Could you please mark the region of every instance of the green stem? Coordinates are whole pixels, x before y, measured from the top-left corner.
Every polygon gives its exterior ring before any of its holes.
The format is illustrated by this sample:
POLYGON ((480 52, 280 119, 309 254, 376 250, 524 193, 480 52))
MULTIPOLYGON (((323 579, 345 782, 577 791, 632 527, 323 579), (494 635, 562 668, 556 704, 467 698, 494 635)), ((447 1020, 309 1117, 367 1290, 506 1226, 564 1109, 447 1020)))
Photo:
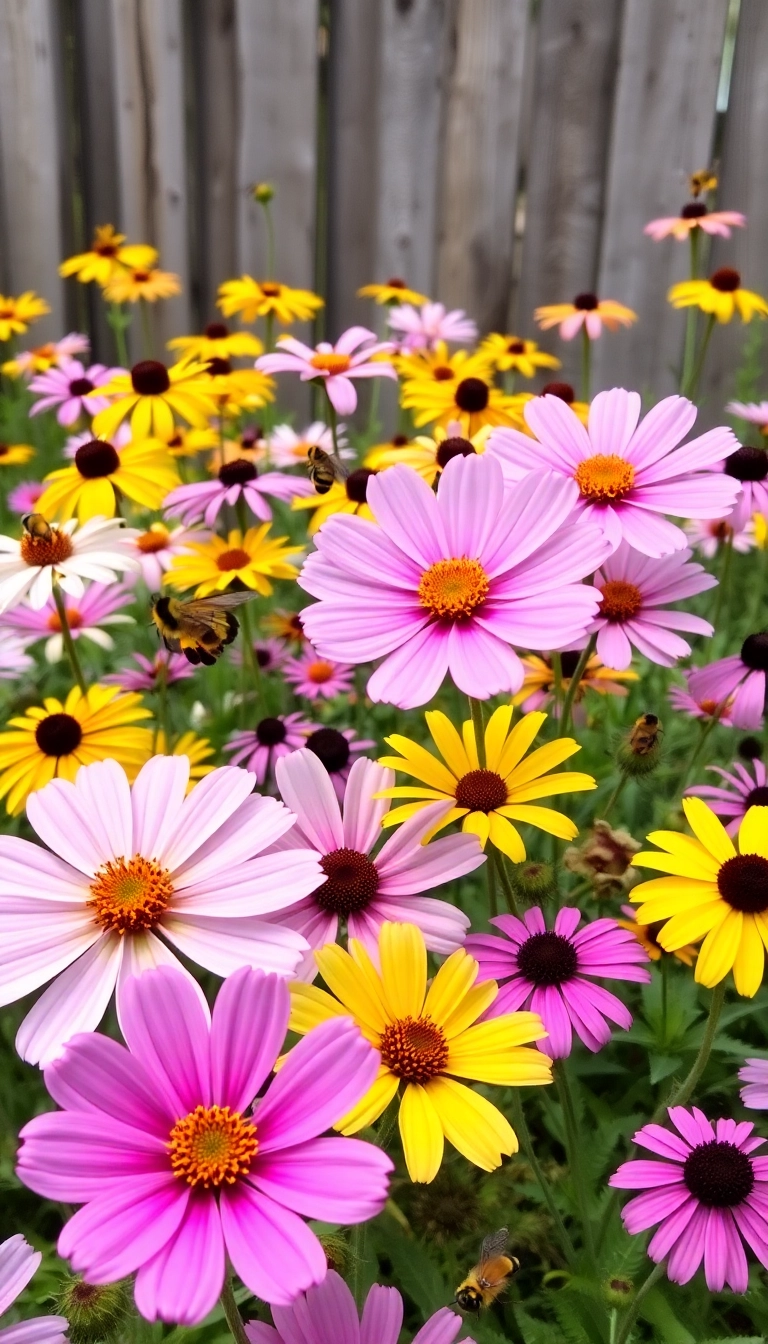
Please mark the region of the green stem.
POLYGON ((596 1270, 596 1257, 588 1193, 581 1163, 582 1143, 572 1094, 568 1078, 565 1060, 558 1060, 555 1066, 555 1074, 564 1120, 566 1147, 571 1178, 575 1189, 583 1230, 584 1244, 593 1269, 596 1270))
POLYGON ((612 810, 619 798, 628 780, 628 774, 622 773, 606 805, 602 810, 602 819, 607 820, 612 810))
POLYGON ((273 350, 274 344, 274 313, 270 310, 265 316, 265 352, 269 353, 273 350))
POLYGON ((561 709, 562 691, 562 660, 560 652, 553 652, 551 656, 551 661, 553 676, 553 694, 556 709, 561 709))
POLYGON ((130 364, 125 333, 131 319, 125 312, 120 304, 113 303, 107 305, 107 320, 113 331, 119 364, 124 368, 130 368, 130 364))
POLYGON ((351 1236, 352 1263, 351 1284, 353 1294, 359 1311, 363 1309, 365 1294, 365 1288, 363 1271, 366 1252, 366 1223, 360 1223, 353 1226, 351 1236))
MULTIPOLYGON (((692 305, 687 311, 684 350, 680 386, 682 393, 688 385, 693 372, 698 322, 698 310, 692 305)), ((699 228, 694 228, 690 234, 690 278, 695 281, 698 271, 698 260, 699 228)))
POLYGON ((581 400, 589 404, 590 398, 591 376, 591 340, 584 324, 582 327, 582 364, 581 387, 581 400))
POLYGON ((75 645, 67 618, 65 602, 58 584, 54 581, 53 588, 53 595, 59 619, 63 641, 73 675, 83 695, 87 694, 87 687, 80 664, 75 645))
POLYGON ((243 604, 240 610, 240 620, 242 628, 243 660, 243 666, 248 668, 251 674, 252 680, 258 703, 264 707, 264 688, 261 670, 254 648, 254 643, 250 615, 249 604, 243 604))
POLYGON ((701 1045, 689 1073, 667 1101, 658 1107, 651 1123, 658 1123, 664 1118, 668 1107, 686 1105, 693 1093, 697 1084, 703 1073, 708 1062, 715 1036, 725 996, 725 978, 713 990, 707 1022, 701 1045))
POLYGON ((668 1004, 668 987, 669 965, 669 956, 663 952, 660 961, 661 987, 661 1041, 662 1049, 666 1046, 667 1036, 668 1004))
POLYGON ((167 668, 163 665, 159 670, 156 678, 157 708, 156 720, 153 741, 153 755, 157 750, 157 746, 160 733, 162 732, 165 744, 165 753, 171 754, 172 746, 168 723, 167 668))
POLYGON ((731 530, 728 534, 724 543, 724 551, 718 589, 716 596, 716 603, 712 623, 717 632, 720 628, 720 618, 724 602, 727 596, 730 583, 731 566, 733 551, 733 531, 731 530))
POLYGON ((150 314, 148 304, 144 298, 140 298, 139 303, 141 318, 142 334, 145 358, 151 360, 153 357, 153 340, 151 327, 150 314))
POLYGON ((616 1344, 625 1344, 628 1340, 643 1300, 663 1275, 665 1267, 664 1260, 654 1265, 654 1268, 640 1287, 627 1311, 616 1339, 616 1344))
POLYGON ((510 395, 514 395, 516 387, 516 371, 513 369, 509 369, 503 373, 503 382, 505 394, 510 395))
POLYGON ((564 698, 558 733, 558 737, 565 736, 570 725, 571 712, 578 687, 588 663, 595 649, 597 637, 594 633, 582 651, 566 692, 564 698))
POLYGON ((269 201, 260 201, 265 219, 267 238, 267 250, 266 273, 265 279, 272 280, 275 278, 275 243, 274 226, 269 201))
POLYGON ((701 721, 701 728, 698 739, 682 773, 676 791, 682 793, 705 744, 709 736, 718 722, 726 704, 725 699, 718 704, 710 719, 701 721))
POLYGON ((468 697, 475 738, 480 769, 486 769, 485 727, 482 702, 472 697, 468 697))
POLYGON ((518 1089, 511 1089, 511 1109, 513 1124, 518 1136, 523 1152, 543 1195, 544 1201, 551 1217, 565 1257, 572 1264, 577 1257, 574 1246, 555 1201, 548 1181, 536 1156, 530 1133, 524 1115, 518 1089))
POLYGON ((234 1295, 231 1277, 227 1274, 220 1300, 228 1327, 233 1338, 237 1344, 249 1344, 242 1319, 234 1295))
POLYGON ((492 850, 490 856, 493 860, 505 897, 508 909, 514 916, 519 916, 515 893, 506 869, 505 856, 498 851, 492 850))
POLYGON ((498 914, 497 871, 494 852, 489 840, 486 852, 486 868, 488 888, 489 906, 489 919, 495 918, 498 914))
POLYGON ((692 371, 689 379, 682 388, 682 393, 691 400, 695 401, 699 382, 703 368, 708 345, 715 325, 716 319, 715 315, 710 314, 707 321, 692 371))
POLYGON ((333 447, 333 455, 338 466, 341 466, 341 461, 338 440, 338 422, 336 410, 326 391, 326 396, 328 411, 328 419, 332 437, 333 447))

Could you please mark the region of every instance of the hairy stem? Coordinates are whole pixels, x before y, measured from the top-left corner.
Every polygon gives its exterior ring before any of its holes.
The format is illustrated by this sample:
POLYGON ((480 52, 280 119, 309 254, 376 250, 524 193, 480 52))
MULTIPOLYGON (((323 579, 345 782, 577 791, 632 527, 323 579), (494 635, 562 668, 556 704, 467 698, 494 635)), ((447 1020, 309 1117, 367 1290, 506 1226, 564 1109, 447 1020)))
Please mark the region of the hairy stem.
POLYGON ((84 697, 87 693, 87 687, 71 632, 67 616, 65 602, 58 583, 54 582, 53 587, 53 594, 61 629, 64 645, 73 675, 84 697))
POLYGON ((235 1300, 231 1277, 227 1274, 220 1299, 228 1327, 236 1344, 249 1344, 241 1316, 235 1300))
POLYGON ((616 1338, 616 1344, 626 1344, 631 1332, 643 1300, 659 1280, 664 1272, 665 1266, 664 1261, 658 1262, 638 1290, 624 1317, 621 1327, 616 1338))

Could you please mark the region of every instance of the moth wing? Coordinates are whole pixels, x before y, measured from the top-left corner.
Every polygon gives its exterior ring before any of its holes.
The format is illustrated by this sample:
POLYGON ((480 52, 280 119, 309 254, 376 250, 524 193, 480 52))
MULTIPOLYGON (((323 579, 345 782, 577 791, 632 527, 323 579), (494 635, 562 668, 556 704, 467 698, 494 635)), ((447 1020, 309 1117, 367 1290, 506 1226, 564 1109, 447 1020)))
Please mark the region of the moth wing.
POLYGON ((479 1267, 481 1267, 487 1262, 492 1260, 496 1257, 505 1253, 509 1234, 507 1228, 502 1228, 486 1237, 481 1245, 479 1267))

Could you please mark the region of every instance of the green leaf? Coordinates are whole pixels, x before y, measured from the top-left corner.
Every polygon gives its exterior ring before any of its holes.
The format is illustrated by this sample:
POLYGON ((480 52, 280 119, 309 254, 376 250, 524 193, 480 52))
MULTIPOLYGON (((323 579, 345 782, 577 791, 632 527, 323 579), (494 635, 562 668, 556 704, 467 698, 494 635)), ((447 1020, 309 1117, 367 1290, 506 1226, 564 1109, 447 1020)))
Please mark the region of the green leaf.
POLYGON ((695 1337, 682 1324, 677 1318, 662 1291, 655 1287, 647 1296, 640 1308, 640 1315, 658 1330, 665 1344, 695 1344, 695 1337))
POLYGON ((651 1053, 649 1057, 650 1075, 650 1081, 653 1086, 672 1074, 681 1067, 682 1061, 679 1056, 672 1056, 661 1054, 651 1053))
POLYGON ((448 1287, 439 1268, 430 1257, 423 1243, 405 1234, 392 1219, 386 1219, 369 1226, 369 1233, 377 1249, 389 1258, 393 1267, 393 1278, 398 1287, 409 1296, 422 1312, 425 1320, 434 1312, 449 1303, 453 1297, 453 1290, 448 1287))

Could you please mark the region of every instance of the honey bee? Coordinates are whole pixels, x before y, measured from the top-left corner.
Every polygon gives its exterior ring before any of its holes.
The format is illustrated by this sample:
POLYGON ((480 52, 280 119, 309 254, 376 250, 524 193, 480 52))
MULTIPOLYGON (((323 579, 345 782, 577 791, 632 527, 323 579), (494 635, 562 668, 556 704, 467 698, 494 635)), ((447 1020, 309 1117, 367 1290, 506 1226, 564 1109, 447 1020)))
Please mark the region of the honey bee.
POLYGON ((689 180, 689 187, 691 195, 696 198, 705 193, 716 189, 718 182, 717 176, 709 170, 700 170, 690 175, 689 180))
POLYGON ((328 493, 336 480, 342 481, 347 478, 348 473, 342 464, 334 454, 327 453, 317 445, 309 445, 307 452, 309 478, 318 494, 323 495, 328 493))
POLYGON ((629 734, 629 748, 636 756, 644 756, 650 754, 658 745, 658 739, 663 733, 663 727, 658 717, 651 713, 645 713, 636 720, 629 734))
POLYGON ((51 540, 53 536, 53 532, 49 524, 43 515, 39 513, 28 513, 22 516, 22 525, 28 535, 34 538, 47 541, 51 540))
POLYGON ((454 1300, 461 1310, 476 1314, 484 1307, 489 1307, 503 1290, 508 1280, 519 1268, 519 1259, 505 1254, 508 1237, 508 1228, 503 1228, 484 1239, 480 1250, 479 1261, 456 1290, 454 1300))
POLYGON ((167 650, 182 653, 191 664, 213 665, 225 646, 235 639, 240 626, 231 609, 253 599, 257 595, 252 592, 237 592, 184 601, 162 595, 154 596, 151 610, 152 618, 167 650))

